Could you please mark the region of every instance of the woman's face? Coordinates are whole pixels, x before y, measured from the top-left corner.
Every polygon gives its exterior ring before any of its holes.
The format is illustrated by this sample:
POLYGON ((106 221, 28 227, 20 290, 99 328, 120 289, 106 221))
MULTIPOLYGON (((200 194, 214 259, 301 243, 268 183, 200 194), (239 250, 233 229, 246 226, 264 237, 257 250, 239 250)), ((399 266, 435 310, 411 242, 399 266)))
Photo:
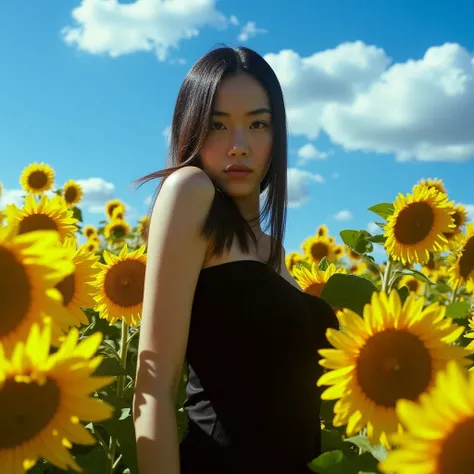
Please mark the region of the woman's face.
POLYGON ((217 181, 224 192, 233 198, 258 197, 260 193, 260 184, 266 174, 269 164, 272 145, 272 117, 268 97, 264 88, 248 74, 243 73, 236 76, 226 78, 221 84, 215 97, 208 135, 204 145, 200 152, 200 160, 205 171, 217 181), (231 165, 245 165, 252 171, 246 174, 233 175, 225 170, 231 165))

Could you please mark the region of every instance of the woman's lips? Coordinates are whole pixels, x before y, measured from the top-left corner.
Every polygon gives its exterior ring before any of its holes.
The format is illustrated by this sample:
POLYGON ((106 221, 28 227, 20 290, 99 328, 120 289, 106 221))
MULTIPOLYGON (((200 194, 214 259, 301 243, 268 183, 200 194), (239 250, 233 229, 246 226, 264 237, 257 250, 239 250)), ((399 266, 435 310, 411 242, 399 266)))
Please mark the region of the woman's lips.
POLYGON ((230 170, 225 172, 228 176, 233 178, 240 179, 247 177, 248 175, 252 173, 252 171, 242 170, 230 170))

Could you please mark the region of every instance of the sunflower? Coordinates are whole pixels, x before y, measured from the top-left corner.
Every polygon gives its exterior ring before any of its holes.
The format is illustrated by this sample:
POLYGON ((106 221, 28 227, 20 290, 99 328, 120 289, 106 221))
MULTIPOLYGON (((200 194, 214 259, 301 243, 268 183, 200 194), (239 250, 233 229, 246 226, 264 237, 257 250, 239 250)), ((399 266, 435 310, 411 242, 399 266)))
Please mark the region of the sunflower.
POLYGON ((144 216, 139 220, 138 227, 138 232, 142 241, 146 243, 148 239, 149 228, 150 224, 150 217, 148 216, 144 216))
POLYGON ((314 296, 319 297, 325 285, 331 276, 337 273, 345 274, 347 272, 343 269, 338 269, 334 264, 330 264, 327 269, 323 271, 319 270, 317 264, 313 262, 311 267, 311 271, 307 268, 303 266, 294 269, 293 275, 296 281, 303 291, 314 296))
POLYGON ((113 413, 113 407, 90 396, 94 391, 111 383, 115 378, 91 376, 102 360, 102 356, 93 357, 102 339, 102 334, 97 332, 78 343, 79 332, 74 327, 68 334, 57 352, 50 356, 51 327, 47 325, 41 329, 34 323, 24 343, 18 342, 11 357, 5 355, 0 344, 0 406, 9 408, 2 411, 0 416, 2 427, 0 434, 0 473, 22 473, 34 466, 39 458, 43 458, 61 469, 66 470, 70 467, 79 472, 84 471, 76 462, 67 449, 72 447, 72 443, 91 445, 95 444, 96 440, 80 421, 96 422, 110 418, 113 413))
POLYGON ((67 206, 71 208, 76 206, 81 200, 83 196, 83 192, 82 188, 78 183, 73 180, 69 180, 64 184, 63 189, 63 197, 65 202, 67 206))
POLYGON ((319 237, 325 237, 329 235, 329 231, 327 226, 325 224, 321 224, 316 231, 315 235, 319 237))
POLYGON ((446 307, 435 303, 423 309, 424 298, 409 295, 402 306, 398 292, 393 291, 389 294, 373 292, 370 304, 365 305, 363 317, 345 308, 337 313, 342 332, 329 328, 326 333, 328 341, 337 349, 322 349, 318 351, 324 359, 320 361, 321 365, 331 370, 322 375, 317 385, 332 385, 322 393, 322 400, 338 399, 334 407, 335 416, 333 423, 335 427, 347 425, 346 432, 350 437, 367 425, 367 436, 372 444, 379 442, 389 448, 388 435, 399 431, 400 425, 395 409, 396 402, 401 399, 415 400, 432 386, 436 373, 444 368, 448 360, 455 360, 464 365, 471 363, 467 357, 468 351, 463 347, 451 345, 465 329, 452 323, 451 318, 444 318, 446 307))
POLYGON ((45 192, 51 190, 54 184, 55 173, 52 167, 44 163, 33 163, 26 167, 22 172, 20 178, 20 183, 22 187, 27 193, 35 195, 41 195, 45 192))
MULTIPOLYGON (((464 334, 464 338, 474 339, 474 317, 471 317, 468 322, 468 326, 471 331, 464 334)), ((474 352, 474 341, 471 341, 467 347, 465 348, 474 352)), ((468 370, 472 371, 474 370, 474 366, 473 366, 468 370)))
POLYGON ((116 207, 125 207, 123 202, 121 200, 117 199, 113 199, 113 200, 108 201, 105 206, 105 213, 107 218, 112 219, 113 217, 113 212, 116 207))
POLYGON ((34 232, 22 235, 15 235, 12 226, 0 228, 0 265, 3 277, 0 286, 0 344, 8 354, 17 341, 25 339, 32 324, 37 323, 42 325, 46 316, 52 316, 53 331, 56 343, 62 334, 62 329, 68 327, 70 322, 62 306, 62 300, 60 292, 54 288, 56 284, 72 272, 74 267, 71 261, 72 256, 70 250, 61 247, 57 233, 49 231, 34 232))
POLYGON ((454 289, 461 285, 465 285, 467 291, 471 293, 474 292, 474 223, 469 223, 466 228, 466 233, 457 252, 453 256, 456 260, 450 265, 449 272, 450 274, 449 283, 454 289))
POLYGON ((445 194, 440 193, 433 188, 429 188, 425 186, 415 186, 413 194, 404 195, 399 194, 394 204, 394 213, 387 218, 387 224, 384 229, 386 238, 385 248, 393 260, 400 260, 404 263, 426 263, 430 257, 429 252, 446 250, 448 242, 443 233, 455 227, 453 221, 452 215, 454 211, 445 194))
POLYGON ((98 241, 94 239, 88 239, 86 243, 83 246, 86 252, 87 251, 89 253, 96 253, 99 249, 99 241, 98 241))
POLYGON ((378 466, 382 472, 397 474, 471 474, 474 463, 474 453, 471 442, 474 435, 474 372, 466 373, 464 369, 453 361, 447 364, 446 370, 437 375, 435 385, 431 392, 421 397, 419 403, 404 400, 398 401, 396 409, 399 417, 407 430, 393 437, 393 440, 400 448, 389 453, 387 457, 378 466))
POLYGON ((6 218, 7 216, 5 211, 1 210, 0 211, 0 227, 3 226, 3 221, 7 219, 6 218))
POLYGON ((112 220, 124 220, 125 218, 125 207, 122 205, 114 208, 112 212, 112 220))
POLYGON ((98 234, 97 228, 95 226, 91 225, 85 225, 83 229, 83 235, 87 238, 89 239, 90 238, 93 236, 97 236, 98 234))
POLYGON ((42 196, 38 204, 33 196, 25 196, 25 206, 20 210, 13 204, 8 205, 6 209, 8 221, 14 224, 19 234, 23 234, 39 230, 54 230, 58 232, 62 242, 69 237, 73 237, 77 229, 76 223, 77 219, 73 217, 73 211, 68 209, 65 205, 63 199, 59 196, 50 199, 46 196, 42 196))
POLYGON ((352 262, 348 269, 348 273, 358 276, 364 274, 367 269, 367 266, 365 262, 352 262))
POLYGON ((447 192, 444 184, 442 180, 437 178, 430 178, 426 179, 420 179, 420 181, 415 185, 414 189, 418 186, 425 186, 429 188, 432 188, 439 192, 443 194, 447 194, 447 192))
POLYGON ((343 247, 339 245, 335 245, 334 248, 334 254, 336 261, 344 256, 344 249, 343 247))
POLYGON ((111 220, 106 226, 104 230, 104 236, 108 239, 112 239, 119 243, 123 242, 125 238, 129 235, 130 231, 130 226, 125 220, 111 220))
POLYGON ((312 262, 319 263, 323 257, 326 257, 330 264, 336 260, 334 252, 334 244, 329 237, 311 236, 303 242, 301 247, 305 255, 311 263, 312 262))
POLYGON ((110 325, 123 318, 127 324, 137 327, 141 317, 143 298, 146 263, 145 244, 138 249, 129 253, 125 243, 118 257, 104 250, 103 256, 106 264, 97 263, 101 269, 95 284, 99 290, 99 294, 95 297, 96 305, 95 309, 99 312, 100 317, 109 321, 110 325))
POLYGON ((72 259, 75 266, 74 272, 67 276, 55 286, 61 292, 63 299, 63 305, 70 315, 74 325, 78 327, 82 324, 89 324, 89 321, 81 308, 91 308, 95 306, 94 296, 96 292, 96 288, 93 284, 99 270, 96 264, 100 258, 88 252, 86 246, 82 246, 77 249, 76 242, 72 240, 68 240, 64 246, 74 250, 74 255, 72 259))
POLYGON ((361 260, 362 259, 362 255, 359 254, 354 251, 348 247, 346 245, 345 250, 346 255, 352 260, 357 262, 361 260))
POLYGON ((405 286, 409 289, 409 291, 417 295, 423 295, 425 288, 425 284, 411 275, 405 275, 400 278, 397 287, 401 288, 405 286))
POLYGON ((285 257, 285 262, 287 269, 290 274, 293 274, 294 268, 297 264, 304 262, 305 258, 304 256, 297 252, 289 252, 285 257))
POLYGON ((456 248, 459 242, 460 238, 462 238, 462 232, 468 218, 468 214, 466 209, 463 205, 459 204, 454 207, 454 214, 452 215, 454 222, 455 227, 448 232, 443 233, 449 243, 451 248, 456 248))

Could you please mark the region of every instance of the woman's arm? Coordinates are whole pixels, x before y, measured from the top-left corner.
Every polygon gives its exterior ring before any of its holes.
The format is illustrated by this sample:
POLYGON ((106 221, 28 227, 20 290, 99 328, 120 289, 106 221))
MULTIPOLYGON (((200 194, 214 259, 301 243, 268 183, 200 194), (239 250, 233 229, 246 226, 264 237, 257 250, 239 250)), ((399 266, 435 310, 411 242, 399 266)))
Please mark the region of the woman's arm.
POLYGON ((195 289, 208 244, 200 232, 212 204, 215 189, 209 177, 197 167, 187 167, 176 171, 163 183, 152 213, 149 232, 143 310, 140 332, 137 372, 133 408, 133 414, 136 434, 139 469, 141 474, 179 474, 180 470, 175 403, 186 350, 192 305, 195 289))

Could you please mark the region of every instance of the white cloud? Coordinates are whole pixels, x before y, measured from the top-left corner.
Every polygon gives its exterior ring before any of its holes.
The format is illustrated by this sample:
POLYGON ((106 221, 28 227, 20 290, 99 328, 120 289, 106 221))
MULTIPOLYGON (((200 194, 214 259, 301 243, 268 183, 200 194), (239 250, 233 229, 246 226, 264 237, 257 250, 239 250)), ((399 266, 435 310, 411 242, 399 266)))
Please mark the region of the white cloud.
POLYGON ((317 138, 321 128, 321 118, 325 105, 331 102, 350 103, 358 93, 366 90, 369 85, 380 76, 390 61, 383 50, 374 46, 368 46, 360 41, 352 43, 343 43, 335 48, 316 53, 307 57, 301 57, 297 52, 287 49, 265 55, 266 59, 275 71, 282 85, 288 110, 289 129, 291 133, 304 135, 311 139, 317 138))
POLYGON ((107 201, 114 198, 115 188, 114 184, 106 181, 104 179, 96 177, 92 177, 85 180, 76 180, 81 186, 84 192, 84 196, 81 205, 85 207, 88 212, 95 213, 104 213, 104 207, 107 201))
POLYGON ((287 176, 288 200, 288 207, 293 208, 300 207, 308 201, 310 197, 310 191, 309 187, 311 183, 315 182, 320 184, 324 183, 324 179, 321 175, 312 173, 307 171, 295 168, 288 168, 287 176))
POLYGON ((268 33, 268 30, 261 28, 256 27, 256 23, 252 21, 248 21, 241 29, 240 33, 238 37, 238 40, 243 42, 258 35, 259 34, 264 34, 268 33))
POLYGON ((375 151, 383 153, 393 153, 402 161, 413 159, 424 161, 465 161, 474 155, 474 56, 457 44, 444 44, 443 46, 429 48, 422 59, 394 65, 350 104, 331 104, 324 110, 323 123, 332 140, 351 150, 375 151))
POLYGON ((235 26, 238 26, 240 24, 238 19, 235 15, 231 15, 229 19, 229 23, 235 26))
POLYGON ((335 220, 342 221, 347 221, 352 219, 353 217, 352 213, 348 210, 342 210, 338 212, 333 216, 335 220))
POLYGON ((381 232, 383 230, 374 222, 370 222, 367 227, 367 230, 372 234, 377 234, 381 232))
POLYGON ((82 0, 80 5, 71 11, 74 24, 63 28, 61 32, 64 41, 69 45, 92 54, 107 54, 112 57, 143 51, 153 52, 160 61, 167 59, 171 48, 177 48, 182 40, 198 36, 201 29, 207 26, 222 29, 227 28, 228 20, 215 6, 216 0, 137 0, 132 3, 121 3, 117 0, 82 0))
POLYGON ((4 188, 2 191, 2 195, 0 198, 0 209, 2 209, 9 204, 14 204, 18 207, 23 207, 24 197, 26 193, 23 189, 13 189, 9 190, 4 188))
POLYGON ((297 166, 301 166, 312 160, 319 159, 325 159, 334 153, 332 151, 326 152, 322 152, 317 149, 312 143, 307 143, 298 149, 297 154, 299 159, 297 161, 297 166))
POLYGON ((474 135, 471 130, 474 119, 474 55, 458 44, 447 43, 443 45, 429 48, 421 59, 410 59, 405 62, 393 64, 383 49, 357 42, 344 44, 303 58, 293 50, 283 50, 278 53, 267 54, 265 58, 275 70, 282 84, 287 106, 290 133, 315 139, 323 129, 333 142, 342 146, 347 150, 355 150, 394 154, 400 161, 417 159, 423 161, 462 161, 474 157, 474 135))

